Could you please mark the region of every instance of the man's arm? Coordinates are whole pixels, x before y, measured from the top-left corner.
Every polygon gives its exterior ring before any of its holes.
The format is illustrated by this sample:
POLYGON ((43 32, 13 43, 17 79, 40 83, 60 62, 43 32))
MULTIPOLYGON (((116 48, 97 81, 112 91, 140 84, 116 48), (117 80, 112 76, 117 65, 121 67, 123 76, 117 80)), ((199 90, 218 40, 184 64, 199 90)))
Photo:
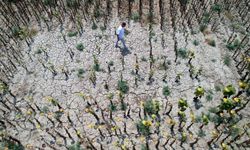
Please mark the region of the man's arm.
POLYGON ((119 35, 121 30, 120 26, 116 31, 116 34, 119 35))

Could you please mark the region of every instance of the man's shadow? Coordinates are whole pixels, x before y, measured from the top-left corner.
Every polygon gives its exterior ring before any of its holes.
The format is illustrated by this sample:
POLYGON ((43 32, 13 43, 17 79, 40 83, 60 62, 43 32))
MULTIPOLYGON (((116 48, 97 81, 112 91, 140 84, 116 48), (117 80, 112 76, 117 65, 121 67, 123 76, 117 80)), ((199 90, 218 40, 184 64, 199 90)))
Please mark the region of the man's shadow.
POLYGON ((129 54, 131 54, 131 53, 128 48, 124 48, 119 46, 116 48, 119 48, 122 55, 125 56, 129 54))

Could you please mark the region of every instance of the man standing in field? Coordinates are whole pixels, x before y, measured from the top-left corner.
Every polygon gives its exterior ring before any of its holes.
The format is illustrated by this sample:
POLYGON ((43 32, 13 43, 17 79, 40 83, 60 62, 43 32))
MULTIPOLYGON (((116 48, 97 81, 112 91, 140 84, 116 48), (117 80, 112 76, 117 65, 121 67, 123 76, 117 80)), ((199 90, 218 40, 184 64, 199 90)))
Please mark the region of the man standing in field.
POLYGON ((117 41, 115 47, 118 48, 119 46, 118 47, 118 42, 121 41, 124 47, 124 49, 128 49, 127 48, 125 44, 124 35, 125 30, 123 29, 126 27, 126 23, 124 22, 123 22, 116 31, 117 39, 117 41))

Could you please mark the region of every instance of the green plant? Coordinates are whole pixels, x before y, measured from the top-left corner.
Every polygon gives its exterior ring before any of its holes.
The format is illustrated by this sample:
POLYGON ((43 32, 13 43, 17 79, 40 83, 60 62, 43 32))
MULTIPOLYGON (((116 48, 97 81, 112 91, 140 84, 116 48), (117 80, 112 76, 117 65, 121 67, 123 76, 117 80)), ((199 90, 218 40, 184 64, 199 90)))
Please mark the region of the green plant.
POLYGON ((236 39, 233 44, 236 48, 242 46, 240 44, 240 40, 238 39, 236 39))
POLYGON ((202 21, 204 24, 208 24, 210 19, 210 13, 206 12, 205 12, 203 16, 202 21))
POLYGON ((57 119, 60 119, 64 113, 63 112, 59 110, 60 111, 55 111, 54 113, 54 117, 57 119))
POLYGON ((96 71, 100 71, 100 65, 98 60, 96 56, 97 55, 93 55, 94 63, 93 69, 96 71))
POLYGON ((137 125, 137 126, 139 133, 145 136, 148 136, 150 133, 150 126, 152 126, 152 122, 149 120, 140 120, 138 124, 137 125))
POLYGON ((232 100, 227 98, 223 98, 223 99, 220 105, 219 106, 220 110, 231 110, 234 106, 233 101, 232 100))
POLYGON ((94 21, 92 25, 92 30, 96 30, 98 27, 94 21))
POLYGON ((42 106, 41 113, 48 113, 49 111, 49 107, 45 106, 43 108, 42 106))
POLYGON ((33 28, 31 28, 30 30, 29 28, 28 35, 28 36, 33 37, 36 35, 37 35, 38 32, 39 31, 33 28))
POLYGON ((188 58, 188 53, 186 49, 185 48, 181 48, 177 50, 177 54, 179 58, 180 57, 184 59, 188 58))
POLYGON ((178 102, 178 109, 179 107, 181 111, 185 111, 188 106, 187 100, 185 100, 182 98, 180 98, 178 102))
POLYGON ((2 140, 1 138, 0 145, 0 149, 2 150, 3 147, 3 150, 6 150, 4 149, 9 150, 25 150, 24 146, 13 141, 3 138, 2 140))
POLYGON ((26 27, 20 28, 22 27, 13 26, 11 29, 12 35, 16 38, 20 38, 22 40, 28 37, 31 37, 37 34, 37 30, 33 29, 30 29, 26 27))
POLYGON ((180 81, 182 74, 180 73, 178 73, 175 78, 175 82, 178 83, 180 83, 180 81))
POLYGON ((195 118, 195 122, 198 123, 202 122, 202 117, 200 116, 196 116, 195 118))
POLYGON ((206 96, 206 100, 208 101, 212 101, 213 99, 212 93, 208 93, 206 96))
POLYGON ((157 37, 155 37, 154 41, 156 44, 157 41, 157 37))
POLYGON ((224 96, 226 96, 230 97, 232 95, 236 93, 236 89, 231 85, 227 85, 229 86, 224 87, 223 92, 224 96))
POLYGON ((207 43, 211 46, 216 47, 216 44, 214 39, 207 39, 207 43))
POLYGON ((112 103, 109 105, 109 110, 112 111, 116 111, 117 110, 117 106, 112 103))
POLYGON ((57 106, 59 104, 57 100, 52 97, 48 97, 47 99, 53 106, 57 106))
POLYGON ((97 18, 101 16, 102 15, 99 9, 95 9, 94 13, 94 17, 97 18))
POLYGON ((105 31, 106 29, 106 27, 105 26, 101 26, 100 29, 101 31, 105 31))
POLYGON ((195 54, 193 50, 189 50, 188 53, 189 62, 191 62, 192 59, 195 58, 195 54))
POLYGON ((196 30, 191 29, 191 35, 194 35, 198 33, 196 30))
MULTIPOLYGON (((216 125, 220 124, 224 122, 224 117, 222 117, 218 115, 213 115, 210 119, 211 121, 215 123, 215 125, 216 125)), ((218 109, 218 111, 219 111, 219 110, 218 109)))
POLYGON ((70 37, 76 36, 78 33, 77 31, 71 31, 69 32, 68 32, 67 36, 70 37))
POLYGON ((222 11, 222 6, 219 4, 214 4, 211 9, 213 9, 211 10, 219 13, 222 11))
POLYGON ((235 47, 233 43, 229 43, 225 46, 231 51, 235 50, 235 47))
POLYGON ((121 109, 121 110, 125 111, 127 108, 127 104, 122 100, 120 105, 121 109))
POLYGON ((40 48, 39 47, 35 53, 36 54, 40 54, 44 51, 40 48))
POLYGON ((68 150, 83 150, 83 147, 82 149, 79 142, 76 142, 76 143, 69 146, 68 145, 68 150))
POLYGON ((240 135, 241 131, 242 131, 237 125, 233 125, 230 129, 231 133, 231 135, 233 139, 239 135, 240 135))
POLYGON ((77 76, 79 77, 83 77, 81 76, 85 73, 84 69, 80 68, 78 71, 77 76))
POLYGON ((214 63, 218 60, 215 59, 210 60, 214 63))
POLYGON ((90 80, 95 87, 96 83, 96 79, 97 81, 96 74, 95 70, 91 69, 89 77, 90 80))
POLYGON ((108 64, 109 66, 113 66, 114 64, 114 62, 113 61, 109 61, 108 64))
MULTIPOLYGON (((103 35, 102 34, 99 34, 95 36, 98 37, 100 39, 102 39, 103 35)), ((97 47, 99 47, 98 45, 97 47)))
MULTIPOLYGON (((239 105, 241 102, 239 98, 235 98, 231 99, 227 98, 223 98, 223 99, 220 105, 219 106, 220 111, 221 110, 225 110, 229 111, 233 109, 234 107, 239 106, 239 105)), ((232 115, 234 113, 233 111, 232 115)))
POLYGON ((219 113, 219 111, 218 107, 211 107, 207 110, 211 113, 215 113, 215 115, 218 111, 219 113))
POLYGON ((131 72, 131 75, 136 75, 135 71, 133 69, 131 72))
POLYGON ((156 60, 156 58, 152 57, 149 58, 150 63, 154 64, 156 60))
POLYGON ((186 115, 184 111, 180 110, 179 112, 178 110, 178 115, 180 120, 183 121, 187 120, 186 119, 186 115))
POLYGON ((250 85, 249 83, 249 88, 246 89, 246 94, 249 98, 250 96, 250 85))
POLYGON ((151 21, 152 24, 154 24, 154 19, 153 21, 154 15, 152 11, 149 11, 146 15, 148 20, 151 21))
POLYGON ((222 149, 223 150, 228 150, 229 149, 229 145, 225 143, 221 143, 221 145, 220 145, 222 149))
POLYGON ((199 80, 198 76, 200 76, 202 74, 203 70, 203 68, 201 66, 197 71, 195 77, 198 81, 199 80))
POLYGON ((197 46, 199 45, 199 41, 198 40, 194 40, 193 43, 196 47, 197 46))
POLYGON ((206 136, 206 134, 204 130, 201 129, 199 130, 197 135, 199 136, 197 137, 202 137, 206 136))
POLYGON ((183 133, 182 131, 180 141, 183 142, 187 141, 187 135, 184 131, 183 133))
POLYGON ((67 7, 72 8, 77 8, 79 6, 76 0, 66 0, 66 3, 67 7))
POLYGON ((147 59, 143 56, 141 59, 142 60, 140 61, 147 62, 147 59))
POLYGON ((149 150, 146 145, 147 144, 141 144, 141 149, 139 150, 149 150))
POLYGON ((150 36, 151 38, 156 35, 155 32, 151 31, 149 34, 149 38, 150 36))
POLYGON ((144 110, 146 114, 150 115, 150 116, 154 114, 158 114, 158 113, 160 109, 160 105, 159 101, 150 99, 151 100, 147 100, 143 105, 144 110))
POLYGON ((76 49, 80 51, 83 51, 84 50, 84 46, 83 43, 80 43, 76 45, 76 49))
POLYGON ((12 35, 15 37, 19 37, 20 31, 21 33, 21 28, 17 26, 13 26, 11 29, 12 35))
POLYGON ((120 80, 118 82, 118 90, 124 94, 126 94, 129 90, 129 86, 128 86, 126 81, 120 80))
POLYGON ((228 51, 233 51, 239 47, 240 47, 240 43, 239 39, 236 39, 233 43, 229 43, 225 46, 230 50, 228 51))
POLYGON ((203 114, 202 115, 202 121, 206 126, 209 122, 209 117, 207 115, 203 114))
POLYGON ((226 54, 223 59, 223 63, 228 66, 230 66, 232 61, 231 56, 227 54, 226 54))
POLYGON ((162 90, 162 92, 165 97, 169 96, 171 92, 170 91, 169 87, 168 86, 164 86, 162 90))
POLYGON ((159 68, 158 66, 159 70, 167 70, 169 68, 164 59, 164 62, 159 63, 159 68))
POLYGON ((226 17, 231 21, 233 21, 234 17, 234 15, 230 12, 232 11, 225 11, 224 16, 225 14, 225 18, 226 17))
POLYGON ((108 93, 107 98, 110 100, 114 98, 114 94, 112 93, 108 93))
POLYGON ((232 110, 228 113, 230 114, 230 118, 227 122, 229 127, 230 125, 231 127, 235 125, 240 122, 242 118, 236 115, 234 114, 236 114, 234 110, 232 110))
POLYGON ((203 88, 199 86, 200 87, 196 88, 194 93, 196 97, 202 97, 203 96, 205 92, 204 88, 203 88))
POLYGON ((8 86, 4 83, 0 81, 0 94, 3 94, 7 92, 8 90, 8 86))
POLYGON ((131 18, 133 20, 135 21, 133 22, 138 22, 140 18, 140 17, 139 13, 135 12, 133 12, 131 18))
POLYGON ((201 32, 203 32, 207 29, 207 25, 202 24, 201 26, 200 24, 200 28, 199 28, 201 32))
POLYGON ((170 65, 171 65, 171 60, 167 60, 167 64, 170 65))
POLYGON ((43 0, 43 3, 48 6, 55 6, 55 2, 57 1, 51 0, 43 0))
POLYGON ((250 85, 249 83, 249 86, 246 82, 242 81, 239 81, 238 84, 241 89, 245 89, 249 87, 250 85))

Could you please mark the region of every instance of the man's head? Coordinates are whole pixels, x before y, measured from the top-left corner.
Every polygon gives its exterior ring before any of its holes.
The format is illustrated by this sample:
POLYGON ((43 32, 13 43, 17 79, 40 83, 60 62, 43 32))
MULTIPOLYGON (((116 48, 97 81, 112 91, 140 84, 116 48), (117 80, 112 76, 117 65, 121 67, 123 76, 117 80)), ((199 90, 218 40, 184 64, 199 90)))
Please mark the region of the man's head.
POLYGON ((120 25, 124 28, 126 25, 126 23, 124 22, 120 25))

